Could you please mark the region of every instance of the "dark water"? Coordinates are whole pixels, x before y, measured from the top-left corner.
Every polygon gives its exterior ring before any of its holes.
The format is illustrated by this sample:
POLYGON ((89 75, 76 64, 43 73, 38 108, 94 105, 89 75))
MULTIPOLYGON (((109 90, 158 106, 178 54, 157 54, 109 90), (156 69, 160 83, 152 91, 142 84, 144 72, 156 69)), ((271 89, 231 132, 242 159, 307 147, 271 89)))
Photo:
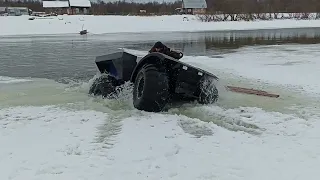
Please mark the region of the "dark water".
POLYGON ((119 48, 126 48, 146 51, 150 49, 154 42, 160 40, 170 47, 183 51, 185 55, 195 55, 218 56, 225 53, 232 53, 240 50, 239 48, 246 46, 285 44, 311 44, 320 43, 320 28, 307 28, 305 29, 290 29, 270 30, 248 31, 201 32, 199 33, 147 33, 94 35, 80 36, 56 36, 8 37, 0 39, 0 76, 19 77, 27 77, 46 78, 58 80, 65 78, 86 80, 90 79, 95 75, 97 70, 94 63, 95 56, 109 53, 119 48))

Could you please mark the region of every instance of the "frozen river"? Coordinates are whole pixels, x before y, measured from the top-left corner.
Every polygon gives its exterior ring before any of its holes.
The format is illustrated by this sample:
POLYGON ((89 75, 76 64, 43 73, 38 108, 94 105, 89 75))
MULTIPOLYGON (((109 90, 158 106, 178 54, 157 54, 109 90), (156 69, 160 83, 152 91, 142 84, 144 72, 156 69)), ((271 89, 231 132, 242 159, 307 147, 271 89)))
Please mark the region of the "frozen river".
POLYGON ((320 30, 315 28, 308 29, 294 29, 224 32, 133 34, 120 34, 77 36, 54 36, 10 37, 0 38, 0 170, 0 179, 28 180, 35 179, 59 179, 63 180, 78 179, 112 180, 125 179, 138 180, 145 179, 190 180, 228 180, 232 179, 245 180, 269 180, 316 179, 318 175, 320 144, 320 120, 319 102, 320 84, 319 80, 320 70, 320 30), (94 62, 95 57, 122 48, 142 55, 158 40, 169 46, 184 52, 185 57, 181 60, 217 74, 221 80, 218 85, 220 98, 217 104, 205 106, 190 104, 171 108, 168 112, 156 113, 149 113, 136 110, 132 106, 130 89, 126 90, 118 100, 105 100, 88 96, 88 89, 97 72, 94 62), (278 99, 238 94, 225 91, 224 85, 236 85, 263 89, 281 95, 278 99))
POLYGON ((183 51, 186 56, 218 56, 225 53, 230 53, 239 51, 239 47, 261 45, 269 45, 295 43, 311 44, 320 42, 320 28, 309 28, 307 29, 288 29, 276 30, 213 32, 189 33, 169 33, 113 34, 99 35, 77 36, 60 36, 8 37, 0 39, 0 75, 12 77, 30 77, 54 79, 69 78, 86 80, 91 79, 96 72, 96 68, 94 62, 96 56, 109 53, 120 48, 125 48, 146 51, 150 49, 155 42, 159 40, 164 42, 168 46, 183 51))

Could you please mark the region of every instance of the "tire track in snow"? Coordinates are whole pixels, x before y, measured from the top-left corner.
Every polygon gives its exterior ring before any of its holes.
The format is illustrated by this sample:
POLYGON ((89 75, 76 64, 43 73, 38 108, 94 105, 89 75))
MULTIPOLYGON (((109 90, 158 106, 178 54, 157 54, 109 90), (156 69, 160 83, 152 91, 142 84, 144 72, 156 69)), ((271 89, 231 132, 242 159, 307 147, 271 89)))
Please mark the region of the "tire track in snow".
MULTIPOLYGON (((254 135, 258 135, 262 133, 263 129, 256 125, 252 123, 246 122, 246 118, 247 119, 251 117, 239 114, 232 113, 217 106, 211 106, 210 108, 207 106, 204 107, 200 106, 195 107, 183 107, 169 110, 170 114, 176 114, 184 116, 184 120, 180 120, 180 126, 187 132, 195 132, 194 126, 189 124, 198 123, 198 121, 193 122, 189 120, 189 122, 185 120, 188 118, 193 119, 197 119, 205 123, 212 123, 216 125, 224 128, 228 130, 237 132, 238 131, 242 131, 254 135)), ((211 135, 213 134, 212 130, 207 129, 202 131, 202 135, 211 135)))

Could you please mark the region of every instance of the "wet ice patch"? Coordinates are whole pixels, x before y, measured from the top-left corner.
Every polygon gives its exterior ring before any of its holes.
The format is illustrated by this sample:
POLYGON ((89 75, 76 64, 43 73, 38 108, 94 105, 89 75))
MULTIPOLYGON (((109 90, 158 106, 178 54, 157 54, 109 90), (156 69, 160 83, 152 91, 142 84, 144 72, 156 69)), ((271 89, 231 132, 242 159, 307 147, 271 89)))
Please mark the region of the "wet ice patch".
POLYGON ((196 118, 194 118, 183 116, 179 116, 178 120, 178 124, 184 131, 185 132, 199 138, 203 136, 209 136, 214 135, 214 125, 206 122, 204 122, 196 118))
POLYGON ((262 133, 263 129, 262 129, 257 125, 253 123, 248 122, 246 117, 239 115, 239 113, 231 112, 228 110, 221 108, 217 106, 210 106, 210 108, 206 107, 198 106, 200 107, 185 106, 187 107, 175 108, 177 109, 172 109, 168 112, 175 114, 181 115, 189 118, 196 119, 197 119, 204 122, 211 123, 229 130, 232 131, 242 131, 248 133, 254 134, 258 134, 262 133))
POLYGON ((320 117, 320 115, 315 113, 311 117, 310 111, 305 111, 304 114, 285 114, 277 112, 269 112, 259 108, 248 107, 230 108, 223 108, 215 105, 207 106, 194 106, 191 104, 178 108, 170 109, 168 113, 177 115, 181 117, 180 124, 181 128, 186 132, 197 135, 193 132, 198 132, 198 136, 214 134, 214 126, 216 126, 230 131, 247 133, 253 135, 264 136, 269 134, 278 135, 297 136, 310 126, 309 118, 320 117))

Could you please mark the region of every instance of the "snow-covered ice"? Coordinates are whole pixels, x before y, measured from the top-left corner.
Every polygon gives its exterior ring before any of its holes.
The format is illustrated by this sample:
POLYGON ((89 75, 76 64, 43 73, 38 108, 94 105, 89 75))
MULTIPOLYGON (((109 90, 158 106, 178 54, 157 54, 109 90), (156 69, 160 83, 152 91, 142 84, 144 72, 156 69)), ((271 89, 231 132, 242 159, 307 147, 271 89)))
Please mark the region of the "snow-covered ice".
POLYGON ((108 117, 106 114, 92 111, 73 111, 60 109, 56 107, 45 106, 41 107, 25 107, 2 109, 0 113, 1 135, 0 141, 1 145, 0 162, 0 166, 2 170, 1 179, 53 179, 63 175, 63 179, 75 179, 78 173, 81 179, 79 172, 85 173, 91 169, 96 169, 89 164, 83 165, 84 161, 91 160, 94 167, 95 161, 90 157, 92 152, 92 144, 97 131, 94 129, 108 117), (79 169, 82 165, 83 169, 79 169))
POLYGON ((0 112, 1 136, 0 140, 1 146, 0 166, 2 170, 1 179, 106 179, 184 179, 188 180, 197 179, 266 179, 279 179, 283 180, 308 178, 309 179, 316 179, 318 172, 320 146, 318 129, 320 125, 316 117, 300 118, 294 115, 286 115, 279 113, 271 113, 260 109, 250 108, 241 108, 225 110, 216 106, 191 108, 199 113, 207 114, 217 121, 221 121, 221 124, 206 122, 183 115, 178 115, 179 110, 172 109, 168 114, 157 114, 136 112, 137 116, 131 116, 116 121, 104 113, 87 110, 73 110, 47 106, 42 107, 23 107, 3 109, 0 112))
MULTIPOLYGON (((281 46, 262 46, 242 48, 231 54, 223 54, 219 57, 197 57, 185 56, 182 60, 217 74, 222 79, 219 85, 220 99, 217 104, 206 106, 191 104, 171 108, 168 112, 156 113, 141 112, 133 108, 129 94, 118 100, 104 100, 87 96, 88 88, 91 82, 71 86, 43 79, 13 78, 0 76, 0 160, 0 179, 26 180, 55 179, 67 180, 74 179, 116 180, 123 179, 139 180, 143 179, 206 180, 212 179, 227 180, 233 179, 246 180, 288 180, 317 179, 320 153, 320 122, 319 99, 320 85, 317 79, 319 75, 319 45, 283 45, 281 46), (269 90, 280 95, 278 99, 236 94, 224 91, 223 87, 228 84, 245 85, 269 90)), ((145 52, 131 51, 141 56, 145 52)))
POLYGON ((0 17, 0 22, 1 26, 0 31, 0 36, 13 35, 41 35, 64 34, 78 34, 83 28, 88 30, 89 34, 121 33, 164 32, 187 32, 206 31, 241 30, 270 29, 293 28, 316 27, 320 27, 320 20, 297 20, 291 19, 283 20, 261 21, 255 21, 251 22, 243 21, 231 22, 233 21, 219 22, 201 22, 196 16, 190 15, 155 16, 142 16, 105 16, 77 15, 71 16, 65 15, 61 15, 56 17, 45 17, 37 18, 34 20, 28 20, 29 16, 11 17, 0 17), (183 21, 184 17, 188 17, 188 21, 183 21))
POLYGON ((297 91, 312 95, 320 96, 320 82, 318 78, 320 70, 320 62, 318 58, 320 54, 318 50, 320 47, 319 43, 312 45, 277 45, 267 46, 247 47, 239 49, 236 53, 223 54, 223 58, 211 58, 203 57, 189 58, 184 61, 191 63, 200 67, 211 71, 215 71, 214 69, 220 70, 233 76, 238 76, 261 82, 275 84, 279 86, 283 86, 291 89, 297 91), (208 66, 206 64, 214 64, 214 67, 208 66))

